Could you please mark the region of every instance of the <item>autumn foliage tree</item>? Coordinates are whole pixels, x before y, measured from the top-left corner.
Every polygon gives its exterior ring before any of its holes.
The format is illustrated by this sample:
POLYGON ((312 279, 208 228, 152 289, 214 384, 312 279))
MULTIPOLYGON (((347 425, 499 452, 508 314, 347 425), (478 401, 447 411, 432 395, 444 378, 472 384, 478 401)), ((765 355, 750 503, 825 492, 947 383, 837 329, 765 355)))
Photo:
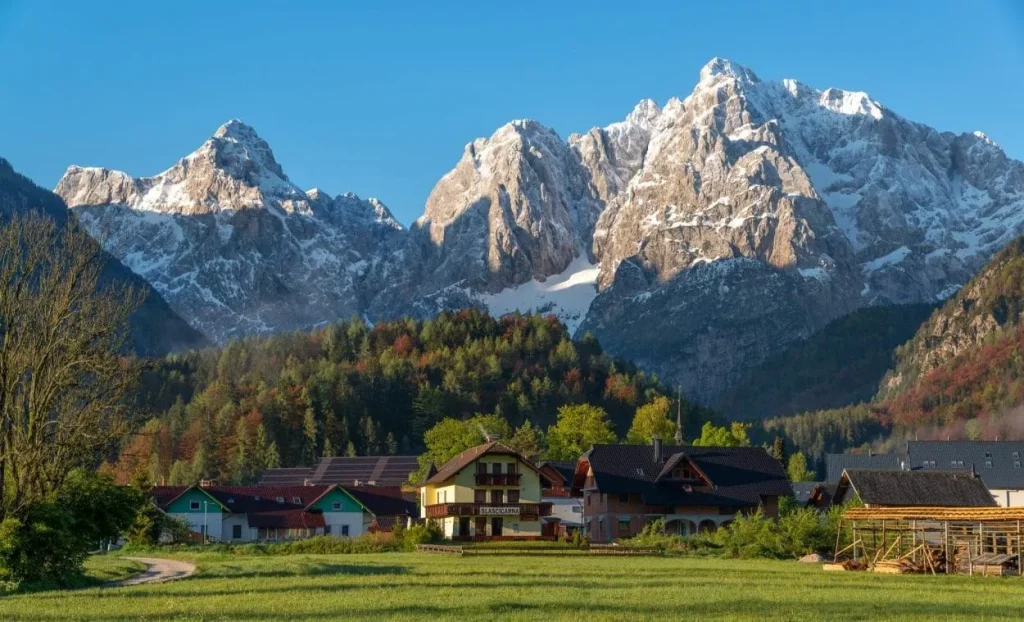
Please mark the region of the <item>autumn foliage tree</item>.
POLYGON ((133 409, 126 398, 137 380, 137 364, 122 355, 128 334, 129 318, 142 299, 139 293, 117 283, 100 281, 104 260, 98 245, 73 223, 60 228, 51 220, 40 216, 15 216, 0 229, 0 519, 21 516, 32 506, 57 492, 73 468, 93 465, 128 436, 133 422, 133 409))

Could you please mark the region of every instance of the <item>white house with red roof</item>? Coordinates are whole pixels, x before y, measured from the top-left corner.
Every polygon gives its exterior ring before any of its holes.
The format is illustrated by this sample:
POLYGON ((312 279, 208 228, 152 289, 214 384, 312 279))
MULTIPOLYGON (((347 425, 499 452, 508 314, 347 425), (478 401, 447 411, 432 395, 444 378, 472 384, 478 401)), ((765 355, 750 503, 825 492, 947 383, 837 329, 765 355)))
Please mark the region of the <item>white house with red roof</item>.
POLYGON ((205 535, 209 540, 231 542, 272 541, 304 538, 319 535, 342 537, 356 537, 382 523, 393 524, 395 515, 410 515, 415 509, 392 490, 361 490, 358 495, 337 485, 278 487, 195 485, 187 487, 156 487, 151 490, 156 506, 169 515, 187 520, 193 531, 205 535))

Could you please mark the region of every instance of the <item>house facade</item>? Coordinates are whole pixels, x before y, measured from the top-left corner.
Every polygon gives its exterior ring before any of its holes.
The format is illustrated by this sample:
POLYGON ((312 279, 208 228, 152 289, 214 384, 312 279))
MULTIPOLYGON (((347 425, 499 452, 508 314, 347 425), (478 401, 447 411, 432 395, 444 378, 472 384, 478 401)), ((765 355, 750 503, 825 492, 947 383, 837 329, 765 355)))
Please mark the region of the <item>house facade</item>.
POLYGON ((762 448, 686 447, 664 447, 658 438, 652 445, 596 445, 579 459, 574 475, 573 490, 582 494, 584 527, 593 542, 602 543, 635 536, 650 522, 663 518, 668 531, 684 535, 715 530, 735 519, 738 514, 746 514, 760 509, 769 516, 777 515, 779 497, 792 495, 792 490, 782 466, 762 448))
POLYGON ((1024 507, 1024 442, 1006 441, 910 441, 907 446, 909 465, 912 470, 976 473, 985 484, 996 503, 1003 507, 1024 507))
MULTIPOLYGON (((364 491, 358 496, 339 486, 289 486, 285 487, 235 486, 195 486, 186 487, 155 487, 151 492, 156 506, 170 516, 184 519, 195 533, 201 534, 207 541, 235 542, 274 541, 305 538, 320 535, 340 537, 355 537, 367 532, 378 519, 377 513, 361 499, 372 496, 370 491, 364 491)), ((403 513, 408 515, 410 511, 407 502, 403 513)))
POLYGON ((544 461, 538 463, 537 467, 541 475, 542 502, 551 504, 551 515, 543 520, 550 533, 561 538, 571 538, 575 533, 583 528, 583 497, 572 494, 572 481, 575 469, 575 461, 544 461))
POLYGON ((542 501, 540 473, 535 465, 510 448, 492 440, 482 445, 466 450, 436 470, 432 469, 427 479, 419 489, 421 517, 438 523, 446 537, 455 540, 538 539, 545 535, 542 526, 542 518, 550 515, 551 505, 542 501))

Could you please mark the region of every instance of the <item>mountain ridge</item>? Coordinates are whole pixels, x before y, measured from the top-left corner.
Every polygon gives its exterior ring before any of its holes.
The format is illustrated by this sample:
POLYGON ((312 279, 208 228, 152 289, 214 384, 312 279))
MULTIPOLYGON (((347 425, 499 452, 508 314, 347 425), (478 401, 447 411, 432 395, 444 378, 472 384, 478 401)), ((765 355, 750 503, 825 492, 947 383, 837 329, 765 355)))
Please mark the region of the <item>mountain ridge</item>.
POLYGON ((71 169, 57 187, 99 241, 168 296, 171 304, 216 341, 247 333, 303 328, 355 314, 375 321, 406 315, 424 317, 457 307, 553 312, 581 334, 592 331, 611 352, 636 360, 699 399, 708 400, 738 380, 747 369, 817 332, 832 320, 867 305, 931 302, 950 296, 1024 225, 1024 168, 984 135, 940 132, 903 118, 861 92, 812 88, 793 80, 761 81, 751 69, 717 57, 704 67, 691 94, 659 104, 643 99, 620 122, 563 139, 532 119, 515 121, 467 144, 456 166, 438 181, 420 218, 405 230, 381 203, 353 198, 347 212, 361 217, 331 219, 327 193, 300 190, 289 181, 264 140, 241 122, 228 123, 196 152, 144 185, 151 202, 139 198, 139 179, 71 169), (142 208, 161 206, 157 217, 142 208))

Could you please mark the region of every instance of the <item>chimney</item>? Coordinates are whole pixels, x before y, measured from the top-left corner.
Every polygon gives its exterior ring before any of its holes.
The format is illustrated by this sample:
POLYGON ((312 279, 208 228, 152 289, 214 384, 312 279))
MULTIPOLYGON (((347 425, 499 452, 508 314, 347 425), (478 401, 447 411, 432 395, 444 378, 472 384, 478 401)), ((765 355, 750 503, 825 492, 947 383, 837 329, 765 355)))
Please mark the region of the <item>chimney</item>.
POLYGON ((868 450, 868 454, 869 458, 873 456, 873 451, 869 446, 868 450))
POLYGON ((653 458, 654 462, 660 464, 662 461, 662 439, 658 436, 652 436, 653 458))
POLYGON ((205 479, 201 479, 199 483, 200 488, 205 488, 210 487, 215 485, 215 482, 213 480, 205 479))

